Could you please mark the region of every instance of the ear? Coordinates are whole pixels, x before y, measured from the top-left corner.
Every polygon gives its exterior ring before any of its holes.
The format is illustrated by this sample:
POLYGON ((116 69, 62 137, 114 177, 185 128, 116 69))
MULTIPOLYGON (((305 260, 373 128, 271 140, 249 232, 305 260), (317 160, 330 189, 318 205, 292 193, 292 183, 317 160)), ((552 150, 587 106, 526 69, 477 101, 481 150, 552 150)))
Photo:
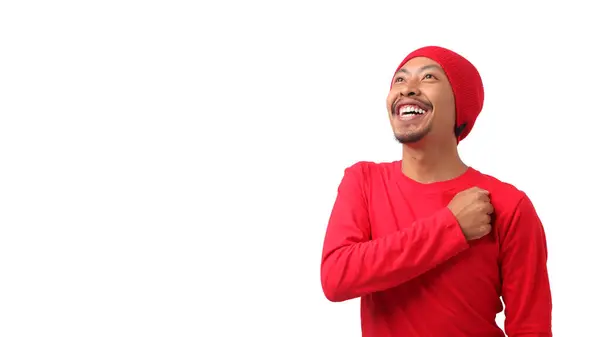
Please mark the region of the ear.
POLYGON ((462 132, 463 132, 467 125, 467 123, 464 123, 460 125, 455 127, 455 136, 458 138, 462 132))

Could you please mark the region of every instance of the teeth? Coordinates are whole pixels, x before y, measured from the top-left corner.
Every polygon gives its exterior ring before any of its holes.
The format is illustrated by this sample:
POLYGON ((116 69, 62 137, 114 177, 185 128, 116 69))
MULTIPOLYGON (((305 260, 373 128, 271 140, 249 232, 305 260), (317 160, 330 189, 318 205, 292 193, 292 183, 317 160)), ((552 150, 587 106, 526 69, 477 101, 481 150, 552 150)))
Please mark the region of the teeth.
POLYGON ((424 114, 425 112, 426 111, 422 109, 415 106, 404 106, 399 110, 400 114, 413 113, 420 114, 424 114))

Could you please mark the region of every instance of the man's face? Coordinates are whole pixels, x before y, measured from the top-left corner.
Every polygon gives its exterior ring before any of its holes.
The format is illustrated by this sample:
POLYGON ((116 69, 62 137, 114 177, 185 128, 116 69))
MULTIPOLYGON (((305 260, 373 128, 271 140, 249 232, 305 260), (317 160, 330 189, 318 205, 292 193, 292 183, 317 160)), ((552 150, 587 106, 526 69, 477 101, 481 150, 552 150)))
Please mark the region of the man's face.
POLYGON ((439 64, 428 58, 418 57, 410 60, 395 74, 387 100, 387 108, 392 128, 395 136, 400 143, 414 143, 423 139, 427 136, 441 141, 447 141, 455 137, 454 131, 455 119, 455 105, 453 92, 447 77, 439 64))

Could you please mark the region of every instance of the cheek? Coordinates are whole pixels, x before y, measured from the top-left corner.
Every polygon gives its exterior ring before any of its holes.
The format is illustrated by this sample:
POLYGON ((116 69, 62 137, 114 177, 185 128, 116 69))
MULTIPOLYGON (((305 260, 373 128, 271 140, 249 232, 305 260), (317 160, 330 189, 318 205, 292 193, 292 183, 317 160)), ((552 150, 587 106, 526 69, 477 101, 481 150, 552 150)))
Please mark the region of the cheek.
POLYGON ((441 95, 437 97, 437 104, 435 105, 436 109, 436 119, 438 123, 445 125, 454 125, 455 121, 455 111, 454 100, 452 95, 441 95))
POLYGON ((447 115, 447 120, 448 118, 449 122, 453 124, 455 120, 455 105, 454 98, 452 94, 448 94, 450 95, 444 95, 443 99, 443 103, 444 109, 447 115))
POLYGON ((392 90, 388 93, 388 95, 386 99, 386 105, 389 111, 391 108, 391 106, 394 101, 398 95, 398 94, 396 91, 392 90))

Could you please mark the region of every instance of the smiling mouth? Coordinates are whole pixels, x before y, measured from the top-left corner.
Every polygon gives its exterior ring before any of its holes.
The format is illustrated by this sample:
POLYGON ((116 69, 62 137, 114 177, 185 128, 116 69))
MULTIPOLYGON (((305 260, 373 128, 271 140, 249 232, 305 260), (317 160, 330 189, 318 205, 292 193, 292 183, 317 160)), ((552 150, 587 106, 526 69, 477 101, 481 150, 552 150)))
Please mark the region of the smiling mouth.
POLYGON ((394 112, 394 116, 399 119, 405 121, 416 121, 421 119, 422 117, 426 115, 433 110, 423 104, 404 103, 400 103, 399 105, 395 107, 394 112))
POLYGON ((412 119, 420 117, 425 115, 432 111, 433 107, 429 104, 417 100, 411 99, 405 99, 394 102, 392 108, 393 108, 394 116, 398 117, 402 119, 412 119))
POLYGON ((396 110, 396 114, 401 116, 418 115, 422 115, 429 111, 415 105, 402 105, 396 110))

